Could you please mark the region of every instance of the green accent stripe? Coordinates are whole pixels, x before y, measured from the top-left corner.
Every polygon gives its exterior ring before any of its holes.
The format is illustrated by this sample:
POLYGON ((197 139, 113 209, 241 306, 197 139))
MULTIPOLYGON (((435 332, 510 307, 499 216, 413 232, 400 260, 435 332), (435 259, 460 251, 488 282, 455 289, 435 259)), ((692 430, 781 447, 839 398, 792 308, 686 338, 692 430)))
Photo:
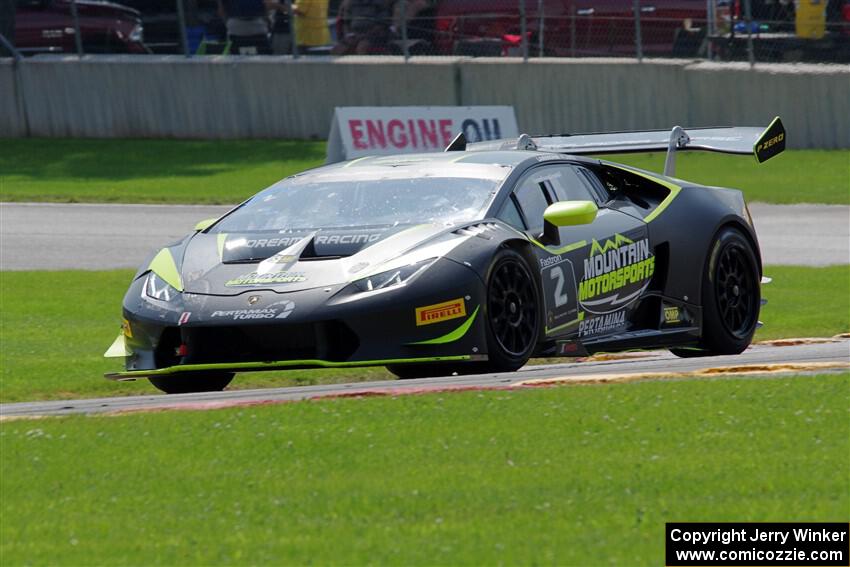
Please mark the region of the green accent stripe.
POLYGON ((530 237, 530 241, 537 246, 543 249, 552 254, 561 254, 569 252, 583 247, 587 245, 587 241, 583 240, 573 243, 572 243, 560 248, 548 247, 536 240, 530 237))
POLYGON ((576 324, 583 320, 585 312, 579 313, 577 318, 573 320, 558 326, 550 329, 548 328, 545 329, 545 332, 547 335, 564 329, 568 327, 576 324))
POLYGON ((645 178, 661 185, 669 189, 670 193, 652 212, 643 219, 645 223, 649 223, 662 213, 678 195, 682 188, 681 186, 677 185, 662 177, 656 176, 630 167, 609 163, 609 165, 645 178))
POLYGON ((219 261, 223 261, 223 253, 225 242, 226 242, 227 234, 223 233, 219 233, 217 236, 217 248, 219 257, 219 261))
POLYGON ((454 330, 446 334, 436 338, 428 340, 410 343, 407 344, 411 345, 420 345, 443 344, 453 342, 462 338, 467 332, 471 326, 479 310, 480 306, 477 306, 471 315, 458 327, 454 330))
POLYGON ((162 248, 157 254, 150 263, 148 269, 155 273, 167 283, 178 291, 183 291, 182 279, 175 263, 173 256, 168 248, 162 248))
POLYGON ((369 159, 370 158, 375 156, 364 156, 359 158, 358 158, 351 161, 343 166, 343 168, 347 168, 363 160, 369 159))
POLYGON ((122 331, 104 354, 104 358, 127 357, 130 353, 126 346, 125 337, 122 331))
POLYGON ((279 361, 232 363, 219 363, 175 366, 159 369, 130 371, 104 374, 106 378, 113 379, 135 378, 153 376, 165 376, 188 372, 207 371, 255 371, 303 367, 344 368, 390 365, 394 364, 457 361, 464 361, 472 359, 470 355, 459 355, 455 356, 427 357, 344 362, 339 362, 314 359, 279 361))

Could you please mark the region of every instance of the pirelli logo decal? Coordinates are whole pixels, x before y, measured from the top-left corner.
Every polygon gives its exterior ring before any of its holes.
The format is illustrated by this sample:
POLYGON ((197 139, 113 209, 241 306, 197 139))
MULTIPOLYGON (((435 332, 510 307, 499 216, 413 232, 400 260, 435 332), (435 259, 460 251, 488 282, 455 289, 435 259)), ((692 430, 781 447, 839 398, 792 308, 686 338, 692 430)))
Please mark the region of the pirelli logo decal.
POLYGON ((421 326, 466 316, 465 302, 463 298, 456 299, 437 304, 416 308, 416 325, 421 326))

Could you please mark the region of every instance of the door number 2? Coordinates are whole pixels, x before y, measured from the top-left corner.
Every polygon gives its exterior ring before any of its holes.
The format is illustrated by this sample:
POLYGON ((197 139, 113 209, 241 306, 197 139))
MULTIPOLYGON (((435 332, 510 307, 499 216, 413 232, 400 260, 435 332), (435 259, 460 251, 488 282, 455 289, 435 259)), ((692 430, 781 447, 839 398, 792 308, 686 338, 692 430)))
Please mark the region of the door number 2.
POLYGON ((565 276, 563 270, 559 265, 550 270, 550 279, 556 280, 554 294, 555 307, 560 307, 564 305, 568 302, 568 297, 564 290, 565 276))

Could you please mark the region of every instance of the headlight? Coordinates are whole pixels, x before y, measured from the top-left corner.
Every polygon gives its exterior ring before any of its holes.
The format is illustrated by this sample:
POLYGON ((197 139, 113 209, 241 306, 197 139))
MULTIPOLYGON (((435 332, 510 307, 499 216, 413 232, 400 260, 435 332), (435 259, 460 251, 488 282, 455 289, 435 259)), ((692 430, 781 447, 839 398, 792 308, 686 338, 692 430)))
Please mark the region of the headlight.
POLYGON ((145 294, 148 297, 159 301, 170 302, 177 298, 179 293, 177 290, 167 283, 154 273, 150 272, 147 277, 144 288, 145 294))
POLYGON ((430 259, 390 270, 358 280, 352 283, 361 291, 373 291, 406 284, 436 261, 436 257, 430 259))
POLYGON ((143 42, 143 27, 140 23, 133 28, 128 36, 128 40, 132 42, 136 42, 140 43, 143 42))

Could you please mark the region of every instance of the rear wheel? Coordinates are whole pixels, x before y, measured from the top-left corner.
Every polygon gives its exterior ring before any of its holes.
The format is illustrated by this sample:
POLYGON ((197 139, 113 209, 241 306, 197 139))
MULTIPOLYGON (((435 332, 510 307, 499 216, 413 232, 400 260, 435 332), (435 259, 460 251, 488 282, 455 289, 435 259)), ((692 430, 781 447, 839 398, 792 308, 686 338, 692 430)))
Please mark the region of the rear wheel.
POLYGON ((234 373, 217 372, 215 373, 179 373, 173 376, 161 377, 149 377, 150 383, 160 390, 168 394, 193 393, 215 391, 221 391, 233 380, 234 373))
POLYGON ((671 353, 684 358, 699 356, 738 354, 749 346, 757 325, 760 306, 760 291, 758 265, 755 252, 749 241, 739 230, 729 227, 721 230, 713 243, 704 273, 702 286, 703 324, 702 337, 697 349, 671 349, 671 353))

